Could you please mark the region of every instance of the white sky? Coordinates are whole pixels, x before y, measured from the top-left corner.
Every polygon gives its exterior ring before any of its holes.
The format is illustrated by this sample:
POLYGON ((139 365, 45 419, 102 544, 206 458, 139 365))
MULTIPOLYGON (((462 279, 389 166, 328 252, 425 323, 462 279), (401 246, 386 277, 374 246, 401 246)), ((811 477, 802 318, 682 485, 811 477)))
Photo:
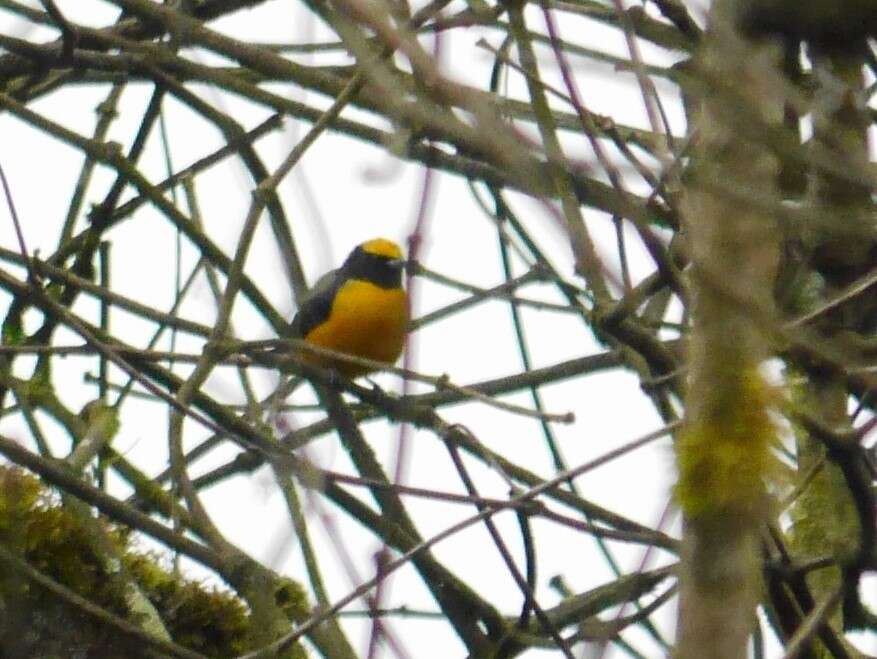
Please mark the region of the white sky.
MULTIPOLYGON (((378 149, 336 135, 325 135, 310 149, 296 171, 279 190, 310 281, 340 262, 354 245, 377 235, 403 242, 411 229, 423 170, 395 161, 378 149)), ((576 424, 554 427, 567 462, 573 466, 603 454, 661 425, 632 374, 613 371, 547 387, 542 391, 547 411, 575 413, 576 424)), ((0 116, 1 160, 11 184, 29 249, 52 253, 81 162, 81 156, 4 114, 0 116)), ((431 375, 449 374, 454 383, 467 384, 521 370, 508 307, 491 301, 413 334, 417 370, 431 375)), ((474 203, 463 179, 438 174, 434 209, 420 258, 430 269, 487 288, 503 281, 494 228, 474 203)), ((280 571, 304 579, 300 554, 289 534, 286 509, 269 473, 264 469, 206 491, 205 500, 221 529, 241 548, 280 571)), ((145 208, 108 235, 113 241, 113 288, 121 293, 168 310, 172 304, 175 232, 156 210, 145 208)), ((665 439, 578 479, 584 497, 644 524, 655 525, 666 504, 673 475, 670 442, 665 439)), ((553 470, 537 423, 477 403, 439 410, 445 421, 464 424, 486 445, 547 478, 553 470)), ((523 600, 482 525, 476 526, 435 548, 436 557, 508 615, 516 615, 523 600)), ((591 538, 536 522, 540 603, 550 607, 559 600, 547 585, 551 576, 562 575, 577 593, 612 579, 591 538)), ((211 237, 231 254, 248 208, 251 182, 242 167, 229 160, 198 178, 199 205, 211 237)), ((276 0, 213 24, 242 40, 279 42, 328 37, 293 1, 276 0)), ((155 474, 167 465, 167 421, 164 405, 132 399, 125 404, 122 429, 113 446, 155 474)), ((617 122, 646 126, 640 94, 631 75, 577 61, 576 76, 589 109, 612 115, 617 122)), ((567 315, 526 310, 527 330, 536 368, 601 350, 582 323, 567 315)), ((170 98, 165 106, 174 165, 179 169, 219 147, 222 137, 170 98)), ((428 432, 413 434, 408 484, 462 493, 463 489, 440 441, 428 432)), ((454 77, 484 88, 489 78, 490 55, 474 45, 482 35, 496 48, 502 35, 476 31, 445 34, 446 68, 454 77)), ((247 273, 288 318, 294 313, 290 293, 264 217, 247 265, 247 273)), ((462 657, 465 650, 446 623, 403 618, 389 624, 414 657, 462 657)), ((86 136, 93 130, 95 106, 104 99, 107 89, 79 87, 42 98, 34 107, 86 136)), ((517 195, 516 210, 564 275, 573 278, 566 236, 539 203, 517 195)), ((324 501, 363 579, 372 576, 377 540, 324 501)), ((64 399, 75 410, 96 395, 96 387, 82 384, 83 373, 96 373, 95 359, 66 358, 54 374, 64 399)), ((410 499, 405 502, 426 538, 475 511, 470 507, 410 499)), ((561 32, 594 48, 626 57, 626 47, 618 35, 581 19, 564 20, 561 32)), ((383 604, 433 611, 437 608, 412 569, 402 569, 393 579, 391 599, 383 604)), ((128 145, 152 88, 133 85, 124 93, 123 112, 110 131, 110 138, 128 145)), ((94 0, 58 1, 58 6, 72 18, 101 26, 114 20, 115 10, 94 0)), ((290 119, 284 132, 261 141, 257 147, 270 168, 280 162, 303 129, 290 119)), ((308 455, 332 470, 353 472, 335 437, 327 436, 311 444, 308 455)), ((363 428, 379 455, 391 465, 400 427, 368 422, 363 428)), ((205 279, 200 278, 181 315, 209 324, 215 309, 205 279)), ((461 297, 459 293, 422 281, 415 302, 415 317, 461 297)), ((244 304, 237 305, 235 325, 241 339, 271 337, 270 331, 244 304)), ((609 219, 586 209, 585 214, 602 254, 614 253, 615 237, 609 219)), ((144 345, 153 328, 115 312, 112 326, 134 345, 144 345)), ((482 495, 505 498, 507 485, 495 474, 470 460, 482 495)), ((268 112, 225 96, 221 102, 248 129, 268 116, 268 112)), ((165 177, 164 165, 156 132, 140 167, 157 181, 165 177)), ((237 391, 235 372, 223 368, 210 379, 208 390, 219 397, 237 391)), ((640 547, 610 544, 624 572, 632 572, 643 558, 640 547)), ((628 234, 635 280, 649 273, 649 264, 633 234, 628 234)), ((352 586, 340 568, 324 572, 333 598, 344 596, 352 586)), ((510 513, 495 519, 520 560, 519 532, 510 513)), ((366 648, 368 623, 347 620, 354 648, 366 648)), ((521 294, 553 302, 563 301, 549 286, 529 286, 521 294)), ((661 654, 637 629, 626 635, 647 657, 661 654)), ((229 458, 235 452, 224 448, 195 466, 194 475, 229 458)), ((313 515, 313 535, 321 555, 331 558, 333 550, 313 515)), ((591 161, 585 140, 579 137, 564 144, 570 154, 591 161)), ((253 378, 263 395, 273 387, 277 375, 259 370, 253 378)), ((100 170, 88 201, 100 200, 111 177, 100 170)), ((0 433, 26 437, 21 422, 4 418, 0 433)), ((51 444, 63 455, 69 439, 56 427, 51 444)), ((97 306, 83 296, 75 308, 96 318, 97 306)), ((183 252, 184 277, 198 257, 187 245, 183 252)), ((397 377, 384 375, 375 379, 390 391, 400 388, 397 377)), ((679 107, 669 106, 674 129, 685 130, 679 107)), ((0 12, 0 30, 9 31, 21 24, 0 12)), ((11 230, 0 232, 1 246, 16 249, 11 230)), ((218 104, 214 90, 193 86, 202 98, 218 104)), ((545 63, 542 73, 560 87, 556 69, 545 63)), ((529 395, 519 394, 502 399, 530 407, 529 395)), ((187 423, 191 445, 206 434, 187 423)), ((179 349, 201 350, 195 343, 181 336, 179 349)), ((672 638, 672 622, 658 615, 667 638, 672 638)), ((531 659, 558 654, 533 650, 521 656, 531 659)), ((69 333, 58 332, 58 343, 78 343, 69 333)), ((510 87, 523 98, 526 93, 515 75, 510 87)), ((327 107, 328 100, 310 95, 305 100, 327 107)), ((29 361, 21 358, 16 372, 24 376, 29 361)), ((643 43, 646 58, 662 56, 643 43)))

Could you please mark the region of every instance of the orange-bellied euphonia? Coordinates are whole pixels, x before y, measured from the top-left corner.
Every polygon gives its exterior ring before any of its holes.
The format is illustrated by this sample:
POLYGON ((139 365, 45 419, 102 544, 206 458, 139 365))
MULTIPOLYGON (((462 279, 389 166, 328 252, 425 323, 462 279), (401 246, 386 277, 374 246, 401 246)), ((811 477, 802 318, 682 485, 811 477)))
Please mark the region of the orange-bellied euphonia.
MULTIPOLYGON (((340 268, 324 275, 306 296, 291 324, 291 336, 304 340, 316 346, 373 360, 392 363, 397 360, 403 349, 408 319, 407 301, 402 282, 402 271, 405 262, 400 247, 389 239, 377 238, 359 245, 352 251, 340 268)), ((374 370, 363 366, 303 351, 302 358, 307 362, 333 369, 347 377, 354 378, 374 370)))

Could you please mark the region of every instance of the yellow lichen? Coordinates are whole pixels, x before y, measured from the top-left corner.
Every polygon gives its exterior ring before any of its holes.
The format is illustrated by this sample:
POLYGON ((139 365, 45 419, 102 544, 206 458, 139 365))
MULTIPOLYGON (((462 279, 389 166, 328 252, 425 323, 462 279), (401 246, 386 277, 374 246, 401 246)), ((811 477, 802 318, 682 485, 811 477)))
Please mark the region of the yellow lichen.
POLYGON ((763 507, 766 479, 777 471, 777 463, 772 451, 778 433, 768 410, 773 396, 760 374, 754 370, 747 373, 730 374, 716 383, 709 409, 703 410, 682 429, 675 445, 679 475, 675 491, 676 501, 689 519, 708 514, 731 514, 755 511, 763 507))

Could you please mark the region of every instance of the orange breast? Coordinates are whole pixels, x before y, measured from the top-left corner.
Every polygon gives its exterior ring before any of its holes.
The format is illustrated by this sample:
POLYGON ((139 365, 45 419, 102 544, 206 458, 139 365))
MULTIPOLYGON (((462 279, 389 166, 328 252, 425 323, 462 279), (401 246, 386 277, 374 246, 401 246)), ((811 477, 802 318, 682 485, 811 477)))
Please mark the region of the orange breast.
MULTIPOLYGON (((384 289, 362 280, 348 280, 337 293, 328 319, 309 332, 305 338, 311 344, 369 359, 391 363, 397 360, 403 349, 408 318, 405 292, 401 289, 384 289)), ((308 360, 326 367, 334 368, 347 377, 355 377, 367 373, 371 369, 311 355, 308 360)))

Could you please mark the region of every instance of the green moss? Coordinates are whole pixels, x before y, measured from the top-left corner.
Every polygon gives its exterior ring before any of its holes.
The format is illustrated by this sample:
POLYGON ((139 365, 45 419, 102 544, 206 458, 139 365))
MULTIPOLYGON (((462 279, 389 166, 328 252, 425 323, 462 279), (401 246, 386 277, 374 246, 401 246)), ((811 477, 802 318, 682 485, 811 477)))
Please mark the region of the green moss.
POLYGON ((23 392, 29 402, 33 404, 40 404, 48 398, 54 398, 54 389, 52 388, 50 367, 48 361, 44 362, 40 362, 33 374, 27 381, 25 386, 23 392))
MULTIPOLYGON (((797 442, 798 476, 808 481, 790 508, 791 527, 788 531, 788 546, 796 555, 806 557, 833 556, 841 565, 853 558, 858 551, 861 537, 860 523, 853 498, 841 469, 827 458, 824 445, 799 424, 792 424, 797 442)), ((815 415, 841 430, 848 429, 846 384, 843 380, 827 377, 808 377, 792 371, 790 380, 797 383, 791 389, 793 402, 796 407, 815 415)), ((815 600, 820 601, 830 596, 842 583, 840 569, 835 565, 808 572, 805 578, 815 600)), ((827 619, 835 630, 843 629, 842 610, 838 609, 827 619)), ((813 655, 818 658, 833 656, 823 645, 816 644, 813 655)))
POLYGON ((25 336, 22 323, 21 315, 17 314, 10 314, 2 326, 2 345, 11 346, 23 344, 25 336))
POLYGON ((295 621, 301 621, 307 619, 311 614, 307 595, 299 584, 289 579, 285 579, 274 594, 276 604, 284 613, 288 619, 295 621))
MULTIPOLYGON (((0 468, 0 543, 43 573, 89 600, 123 618, 130 618, 123 593, 113 586, 105 571, 105 561, 94 555, 87 528, 35 478, 15 468, 0 468)), ((174 642, 212 657, 234 656, 252 650, 253 626, 246 605, 231 593, 173 574, 157 555, 139 551, 132 547, 130 531, 101 521, 107 527, 107 534, 117 546, 127 570, 156 608, 174 642)), ((122 637, 114 628, 103 626, 12 571, 0 569, 0 646, 16 657, 146 657, 144 649, 122 637)), ((296 584, 289 582, 291 587, 282 590, 297 614, 307 610, 306 596, 296 584)), ((290 656, 305 656, 303 648, 297 646, 290 656)))
MULTIPOLYGON (((790 535, 791 545, 806 555, 815 556, 829 554, 844 562, 854 557, 858 549, 861 536, 860 522, 852 497, 840 467, 824 460, 818 473, 813 476, 790 510, 792 521, 790 535)), ((799 434, 799 471, 802 476, 806 475, 810 465, 824 456, 824 447, 803 434, 799 434), (810 453, 805 458, 804 453, 810 453)))
POLYGON ((242 602, 227 592, 176 576, 163 567, 159 556, 129 552, 125 557, 126 566, 162 616, 168 631, 175 642, 211 656, 225 656, 229 654, 240 654, 251 649, 246 642, 249 626, 247 610, 242 602))
POLYGON ((771 451, 776 439, 776 429, 768 411, 772 396, 757 369, 746 373, 730 373, 715 383, 708 407, 691 420, 681 432, 675 445, 679 475, 675 491, 676 500, 689 519, 710 515, 750 513, 763 507, 765 483, 776 472, 778 464, 771 451))

